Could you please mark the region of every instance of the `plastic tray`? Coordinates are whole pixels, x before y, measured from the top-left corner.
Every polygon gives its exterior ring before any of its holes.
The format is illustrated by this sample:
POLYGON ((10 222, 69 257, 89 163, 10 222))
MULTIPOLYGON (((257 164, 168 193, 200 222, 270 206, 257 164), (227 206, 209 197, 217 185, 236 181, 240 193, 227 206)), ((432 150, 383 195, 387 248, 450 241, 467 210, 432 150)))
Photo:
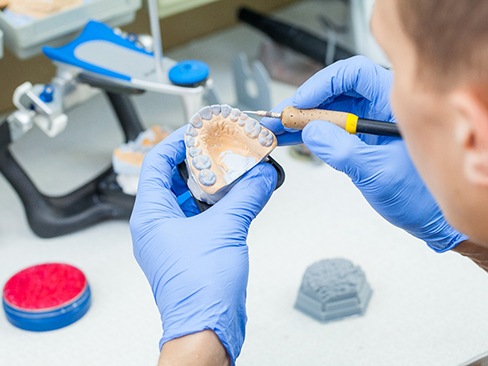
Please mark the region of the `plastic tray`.
POLYGON ((83 5, 63 11, 47 17, 19 26, 11 23, 7 17, 0 11, 0 29, 3 30, 5 38, 5 45, 19 58, 24 59, 40 53, 40 48, 45 45, 58 46, 63 44, 70 40, 74 33, 78 31, 85 25, 88 20, 93 19, 99 20, 104 22, 111 26, 117 26, 129 23, 134 19, 136 11, 141 7, 141 0, 92 0, 83 5))

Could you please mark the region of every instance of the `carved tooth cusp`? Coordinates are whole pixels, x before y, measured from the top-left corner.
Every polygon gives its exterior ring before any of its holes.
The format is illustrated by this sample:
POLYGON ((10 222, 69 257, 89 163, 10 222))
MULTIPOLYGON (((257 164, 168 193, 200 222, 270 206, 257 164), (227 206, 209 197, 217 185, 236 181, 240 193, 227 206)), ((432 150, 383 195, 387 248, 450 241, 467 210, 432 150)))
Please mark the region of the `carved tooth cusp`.
POLYGON ((269 135, 270 135, 270 131, 266 129, 262 129, 262 131, 260 133, 261 136, 265 137, 269 135))
POLYGON ((221 114, 223 118, 227 118, 231 112, 232 108, 228 105, 221 105, 221 114))
POLYGON ((200 109, 199 113, 202 118, 202 119, 207 120, 211 120, 213 115, 212 110, 210 106, 203 107, 205 108, 200 109))
POLYGON ((252 139, 257 138, 261 131, 261 127, 259 123, 255 120, 251 118, 248 118, 244 127, 245 134, 250 138, 252 139))
POLYGON ((201 184, 205 186, 211 186, 215 184, 216 180, 217 179, 215 174, 210 170, 208 169, 204 169, 203 171, 202 169, 198 175, 198 179, 201 184))
POLYGON ((221 106, 219 105, 211 105, 210 107, 212 111, 212 114, 216 116, 220 115, 221 113, 221 106))
POLYGON ((190 135, 185 135, 185 144, 187 148, 189 148, 193 147, 197 145, 197 143, 194 137, 190 135))
POLYGON ((239 126, 244 127, 246 123, 249 118, 246 114, 241 114, 241 116, 239 118, 238 122, 239 126))
POLYGON ((259 134, 258 139, 259 143, 263 146, 268 147, 272 145, 274 138, 273 134, 268 130, 266 129, 262 129, 261 133, 259 134))
POLYGON ((200 170, 208 169, 212 166, 211 161, 209 157, 205 155, 198 155, 193 158, 192 163, 195 169, 200 170))
POLYGON ((189 136, 196 137, 198 134, 197 130, 190 124, 188 124, 188 126, 186 130, 186 135, 189 136))
POLYGON ((202 150, 201 148, 197 147, 190 147, 188 152, 191 157, 194 157, 201 154, 202 150))
POLYGON ((190 124, 195 128, 201 128, 203 125, 202 117, 201 116, 199 113, 195 113, 191 118, 190 120, 190 124))
POLYGON ((229 115, 229 119, 230 117, 231 121, 236 122, 239 118, 241 115, 240 109, 232 108, 230 113, 229 115))

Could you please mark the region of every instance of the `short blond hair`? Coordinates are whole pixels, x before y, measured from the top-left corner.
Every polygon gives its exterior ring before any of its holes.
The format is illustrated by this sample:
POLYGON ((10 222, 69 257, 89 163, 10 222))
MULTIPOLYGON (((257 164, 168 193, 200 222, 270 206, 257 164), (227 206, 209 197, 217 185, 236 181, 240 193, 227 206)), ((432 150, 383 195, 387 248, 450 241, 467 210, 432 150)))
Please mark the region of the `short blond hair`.
POLYGON ((404 30, 413 43, 417 53, 421 75, 437 86, 447 89, 450 85, 468 82, 474 82, 479 84, 488 83, 488 1, 482 0, 397 0, 397 7, 401 23, 404 30))

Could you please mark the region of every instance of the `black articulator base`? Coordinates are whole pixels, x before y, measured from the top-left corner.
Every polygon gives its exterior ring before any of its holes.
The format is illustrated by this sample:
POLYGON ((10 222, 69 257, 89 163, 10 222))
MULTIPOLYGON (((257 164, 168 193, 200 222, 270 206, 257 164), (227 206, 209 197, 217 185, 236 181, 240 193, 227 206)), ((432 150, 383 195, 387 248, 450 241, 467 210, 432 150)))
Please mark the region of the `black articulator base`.
MULTIPOLYGON (((42 194, 12 155, 9 148, 11 142, 9 125, 5 120, 0 126, 0 171, 6 178, 18 194, 23 204, 29 225, 35 234, 43 238, 52 238, 80 230, 105 220, 114 219, 129 219, 134 202, 134 196, 123 193, 116 181, 116 176, 111 167, 99 175, 72 192, 62 196, 53 197, 42 194)), ((124 89, 118 88, 114 90, 109 84, 105 92, 117 116, 125 137, 126 141, 133 140, 144 130, 132 102, 127 94, 139 94, 139 90, 124 89)), ((103 83, 87 79, 82 82, 98 87, 103 88, 103 83)))
MULTIPOLYGON (((270 156, 268 156, 266 162, 270 163, 274 167, 277 172, 278 176, 276 185, 275 190, 279 188, 284 183, 285 177, 285 172, 281 165, 275 160, 270 156)), ((184 182, 188 182, 189 175, 187 167, 184 160, 178 166, 178 171, 184 182)), ((205 202, 199 200, 194 197, 192 197, 200 211, 203 212, 213 206, 205 202)))

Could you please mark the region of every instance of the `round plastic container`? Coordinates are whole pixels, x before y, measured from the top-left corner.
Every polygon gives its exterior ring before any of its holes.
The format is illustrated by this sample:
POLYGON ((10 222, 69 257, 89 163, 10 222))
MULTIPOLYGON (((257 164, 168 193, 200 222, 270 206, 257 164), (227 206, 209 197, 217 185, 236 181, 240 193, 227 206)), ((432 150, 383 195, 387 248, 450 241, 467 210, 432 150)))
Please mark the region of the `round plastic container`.
POLYGON ((61 263, 47 263, 29 267, 17 273, 8 280, 3 289, 3 307, 9 322, 19 328, 32 331, 47 331, 61 328, 69 325, 80 319, 89 309, 91 302, 91 292, 86 278, 82 271, 70 265, 61 263))

